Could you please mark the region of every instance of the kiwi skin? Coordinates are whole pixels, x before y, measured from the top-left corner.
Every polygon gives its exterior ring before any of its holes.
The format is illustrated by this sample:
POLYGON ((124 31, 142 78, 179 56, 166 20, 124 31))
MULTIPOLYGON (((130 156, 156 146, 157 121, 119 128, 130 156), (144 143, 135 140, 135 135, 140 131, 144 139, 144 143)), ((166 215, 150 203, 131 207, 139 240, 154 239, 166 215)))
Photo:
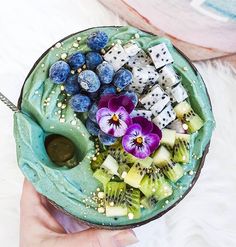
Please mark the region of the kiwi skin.
MULTIPOLYGON (((48 200, 52 205, 63 213, 71 217, 80 223, 84 224, 90 227, 99 229, 116 230, 121 230, 133 228, 141 226, 161 217, 177 205, 178 205, 191 190, 194 186, 190 186, 186 191, 181 198, 178 199, 175 203, 171 205, 166 209, 158 213, 154 216, 152 218, 141 221, 141 222, 123 225, 104 225, 96 223, 89 222, 85 220, 81 219, 74 215, 70 213, 60 206, 53 201, 48 198, 48 200)), ((199 161, 199 165, 198 167, 195 175, 192 182, 192 185, 194 185, 199 177, 203 166, 205 162, 205 158, 209 150, 210 142, 206 145, 206 147, 204 151, 202 157, 199 161)), ((27 76, 24 82, 27 80, 33 71, 38 65, 44 57, 50 50, 50 49, 54 47, 57 42, 55 44, 54 44, 43 53, 35 63, 32 67, 27 76)), ((196 68, 188 57, 180 50, 176 47, 174 46, 175 50, 188 61, 196 76, 200 77, 203 80, 201 76, 196 68)), ((63 42, 69 38, 70 38, 75 35, 79 35, 82 32, 91 30, 93 27, 68 35, 59 41, 58 42, 63 42)), ((24 85, 23 84, 22 88, 18 101, 17 105, 19 109, 21 109, 21 105, 23 94, 24 85)), ((99 28, 119 28, 122 26, 101 26, 99 28)), ((206 88, 205 87, 207 96, 210 102, 210 98, 206 88)), ((146 31, 143 30, 143 32, 148 33, 152 35, 154 35, 153 33, 146 31)))

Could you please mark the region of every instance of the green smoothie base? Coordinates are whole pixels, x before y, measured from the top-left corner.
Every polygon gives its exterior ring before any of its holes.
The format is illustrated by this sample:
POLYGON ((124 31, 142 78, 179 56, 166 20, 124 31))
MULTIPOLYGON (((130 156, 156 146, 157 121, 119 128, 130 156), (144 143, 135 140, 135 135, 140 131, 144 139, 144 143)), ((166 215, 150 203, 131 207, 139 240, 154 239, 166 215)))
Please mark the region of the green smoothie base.
POLYGON ((109 27, 93 28, 73 35, 58 43, 44 54, 34 67, 25 82, 22 94, 21 103, 21 113, 15 113, 14 130, 16 144, 18 163, 20 168, 28 180, 32 182, 37 191, 45 196, 67 212, 76 217, 91 224, 109 227, 119 227, 137 224, 148 220, 165 211, 183 197, 192 185, 194 179, 199 168, 203 154, 211 138, 215 123, 208 95, 204 84, 199 74, 194 70, 190 64, 172 45, 168 39, 158 37, 141 31, 132 27, 127 26, 125 27, 109 27), (161 42, 166 43, 174 59, 174 67, 182 77, 182 82, 184 86, 188 91, 190 103, 193 109, 204 121, 204 126, 196 133, 192 135, 191 144, 191 163, 184 165, 185 174, 177 183, 172 184, 174 193, 167 200, 159 201, 154 209, 142 209, 142 215, 140 219, 129 219, 125 217, 114 218, 105 216, 97 211, 96 204, 92 198, 98 187, 102 189, 102 185, 92 176, 93 173, 90 166, 90 160, 95 153, 94 144, 90 139, 90 136, 83 124, 83 115, 77 116, 66 102, 67 98, 63 93, 61 86, 53 84, 48 77, 48 72, 51 65, 66 54, 69 55, 79 50, 85 52, 89 51, 86 42, 87 36, 97 30, 103 30, 109 37, 109 46, 119 40, 124 44, 133 39, 138 42, 141 48, 145 50, 161 42), (80 164, 72 169, 57 166, 50 160, 45 149, 44 144, 46 136, 53 133, 62 135, 72 140, 78 149, 80 164), (62 101, 65 106, 61 107, 62 101), (80 44, 78 48, 76 44, 80 44))

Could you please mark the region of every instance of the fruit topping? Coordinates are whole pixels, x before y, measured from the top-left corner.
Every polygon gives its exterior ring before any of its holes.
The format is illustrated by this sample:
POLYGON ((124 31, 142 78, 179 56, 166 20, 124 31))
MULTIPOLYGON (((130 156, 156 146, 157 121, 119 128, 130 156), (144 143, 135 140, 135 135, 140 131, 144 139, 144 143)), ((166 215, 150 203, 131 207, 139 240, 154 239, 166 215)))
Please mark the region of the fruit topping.
POLYGON ((174 110, 175 110, 177 117, 178 118, 184 123, 188 126, 187 131, 190 133, 192 133, 200 129, 203 125, 204 124, 202 119, 197 115, 189 104, 185 101, 182 102, 175 106, 174 110))
POLYGON ((80 91, 80 87, 78 81, 78 75, 76 74, 74 75, 70 75, 65 82, 64 85, 66 93, 72 95, 78 94, 80 91))
POLYGON ((88 112, 91 105, 91 101, 89 97, 85 95, 81 94, 77 94, 73 96, 72 96, 70 100, 70 105, 72 109, 76 112, 88 112))
POLYGON ((62 61, 57 61, 50 67, 49 74, 50 79, 56 84, 61 84, 66 81, 70 73, 70 68, 68 64, 66 62, 62 61))
POLYGON ((148 49, 149 54, 156 68, 157 69, 158 69, 164 66, 173 62, 174 61, 165 43, 161 43, 148 49))
POLYGON ((89 70, 94 70, 97 66, 103 62, 103 58, 99 53, 95 52, 91 51, 93 52, 88 52, 86 55, 86 65, 89 70))
POLYGON ((95 51, 98 51, 105 47, 107 44, 109 39, 106 33, 101 31, 96 31, 98 32, 94 32, 89 35, 87 39, 87 44, 89 48, 95 51))
POLYGON ((78 81, 81 87, 82 88, 86 91, 91 93, 95 92, 99 89, 100 85, 100 81, 97 75, 91 70, 83 70, 78 76, 78 81))
POLYGON ((114 75, 114 69, 112 65, 105 61, 103 62, 97 66, 96 71, 99 78, 101 82, 101 83, 106 84, 110 84, 112 82, 114 75))
POLYGON ((118 91, 121 91, 130 84, 131 84, 132 80, 132 74, 129 70, 122 68, 116 72, 113 80, 114 84, 117 88, 118 91))
POLYGON ((172 106, 171 107, 171 103, 170 103, 165 106, 165 107, 156 117, 152 119, 153 123, 157 125, 158 127, 162 129, 163 128, 173 121, 174 119, 175 121, 176 115, 176 114, 172 106))
POLYGON ((129 60, 129 56, 124 49, 120 44, 117 44, 111 48, 104 56, 104 60, 111 64, 116 72, 118 70, 129 60))
POLYGON ((190 158, 190 153, 189 155, 190 149, 190 135, 188 134, 176 134, 176 138, 173 150, 173 161, 183 163, 188 163, 190 158))
POLYGON ((85 64, 85 55, 81 52, 77 52, 73 54, 68 58, 68 64, 70 65, 71 69, 72 69, 76 70, 81 67, 85 64))

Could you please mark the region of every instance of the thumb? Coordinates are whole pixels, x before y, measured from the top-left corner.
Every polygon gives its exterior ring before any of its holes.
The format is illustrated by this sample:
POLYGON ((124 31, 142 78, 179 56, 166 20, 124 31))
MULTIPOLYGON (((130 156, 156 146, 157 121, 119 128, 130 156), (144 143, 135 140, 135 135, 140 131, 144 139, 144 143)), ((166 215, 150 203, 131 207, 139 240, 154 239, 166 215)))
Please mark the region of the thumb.
POLYGON ((88 229, 90 230, 86 230, 79 233, 68 234, 63 236, 61 240, 59 241, 61 245, 59 246, 69 246, 67 247, 73 246, 94 247, 124 247, 135 243, 138 242, 138 241, 135 234, 132 230, 126 230, 114 231, 104 230, 88 229))

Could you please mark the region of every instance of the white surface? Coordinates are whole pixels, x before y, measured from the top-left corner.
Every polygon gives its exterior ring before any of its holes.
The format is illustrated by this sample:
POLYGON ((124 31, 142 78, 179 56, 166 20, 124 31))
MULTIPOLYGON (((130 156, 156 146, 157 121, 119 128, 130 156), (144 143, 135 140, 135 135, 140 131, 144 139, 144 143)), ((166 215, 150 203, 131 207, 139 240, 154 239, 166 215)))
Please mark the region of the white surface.
MULTIPOLYGON (((217 125, 212 142, 210 152, 207 158, 201 177, 189 195, 177 207, 160 219, 135 230, 141 242, 135 246, 150 247, 236 247, 236 158, 235 154, 236 126, 236 116, 234 108, 236 104, 236 74, 219 64, 216 68, 210 64, 202 64, 198 66, 205 79, 213 104, 217 125)), ((1 49, 0 56, 0 90, 16 102, 23 81, 34 62, 51 44, 69 34, 91 26, 123 24, 117 17, 94 0, 81 1, 77 0, 43 0, 39 1, 21 0, 9 0, 1 2, 0 15, 0 30, 1 34, 0 45, 1 49)), ((15 147, 12 129, 13 124, 12 113, 0 102, 0 158, 1 162, 0 185, 0 244, 4 243, 4 247, 11 247, 18 246, 19 204, 22 182, 22 176, 17 166, 15 152, 15 147)))

